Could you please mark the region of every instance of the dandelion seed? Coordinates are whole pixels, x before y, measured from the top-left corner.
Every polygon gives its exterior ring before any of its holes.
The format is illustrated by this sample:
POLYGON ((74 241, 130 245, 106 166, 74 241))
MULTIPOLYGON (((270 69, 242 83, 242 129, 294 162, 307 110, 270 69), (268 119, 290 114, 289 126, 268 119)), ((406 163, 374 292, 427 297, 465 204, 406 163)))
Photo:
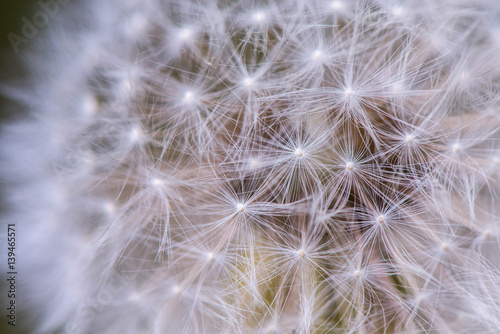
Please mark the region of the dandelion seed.
POLYGON ((94 246, 93 244, 93 240, 89 237, 81 237, 78 241, 79 247, 80 249, 85 250, 89 249, 94 246))
POLYGON ((411 145, 412 144, 415 142, 415 136, 414 136, 410 134, 408 135, 407 135, 405 139, 407 143, 411 145))
POLYGON ((243 84, 245 87, 249 88, 253 88, 255 83, 255 80, 252 78, 248 77, 244 79, 243 84))
POLYGON ((134 292, 130 294, 129 295, 127 299, 128 302, 137 302, 141 300, 142 298, 142 297, 138 292, 134 292))
POLYGON ((404 88, 403 84, 399 83, 396 83, 392 85, 392 89, 393 93, 400 93, 402 92, 404 88))
POLYGON ((87 170, 91 170, 89 169, 93 168, 95 160, 94 159, 90 154, 88 154, 83 157, 83 161, 84 169, 87 170))
POLYGON ((16 245, 23 273, 16 282, 25 297, 18 312, 35 315, 26 331, 56 332, 70 323, 82 333, 304 333, 496 333, 500 325, 500 262, 498 234, 500 184, 497 171, 500 164, 498 83, 500 75, 498 20, 500 1, 412 1, 344 0, 211 1, 187 0, 74 0, 23 57, 29 76, 17 76, 1 85, 1 94, 32 117, 15 117, 0 128, 0 176, 6 209, 0 222, 29 222, 22 230, 22 242, 16 245), (106 305, 99 305, 100 316, 82 317, 78 310, 116 281, 120 287, 106 295, 106 305))
POLYGON ((361 276, 361 271, 359 270, 355 270, 353 274, 353 276, 355 279, 359 279, 361 276))
POLYGON ((330 6, 334 11, 342 10, 344 7, 345 6, 343 2, 338 0, 337 0, 330 2, 330 6))
POLYGON ((88 116, 92 116, 95 115, 98 109, 98 101, 96 97, 92 95, 90 95, 86 97, 83 102, 83 108, 84 114, 88 116))
POLYGON ((257 158, 253 158, 249 159, 249 165, 250 169, 255 171, 256 170, 258 169, 260 164, 260 160, 257 158))
POLYGON ((465 71, 462 71, 459 77, 460 81, 464 83, 467 83, 465 82, 469 81, 470 77, 469 73, 465 71))
POLYGON ((265 328, 265 333, 271 334, 276 332, 277 328, 277 326, 273 324, 269 325, 265 328))
POLYGON ((301 148, 297 148, 294 153, 295 153, 296 157, 301 158, 303 157, 304 153, 302 149, 301 148))
POLYGON ((320 50, 315 50, 313 53, 313 60, 317 62, 321 61, 322 59, 323 61, 324 53, 320 50))
POLYGON ((181 41, 187 41, 192 38, 193 33, 191 29, 187 28, 183 28, 179 30, 178 36, 181 41))
POLYGON ((377 223, 381 225, 383 225, 385 222, 385 217, 382 215, 381 215, 377 217, 377 223))
POLYGON ((452 147, 453 154, 454 153, 459 153, 462 149, 461 145, 457 143, 458 144, 454 144, 452 147))
POLYGON ((137 39, 141 37, 146 31, 148 25, 148 21, 146 16, 142 13, 135 13, 137 14, 133 15, 126 27, 127 34, 130 38, 135 39, 137 39))
POLYGON ((109 201, 104 204, 104 208, 105 212, 109 215, 113 215, 116 211, 116 205, 112 202, 109 201))
POLYGON ((132 83, 130 79, 126 79, 122 80, 118 87, 119 95, 126 96, 130 94, 132 92, 133 88, 132 83))
POLYGON ((349 88, 345 89, 344 93, 347 98, 350 98, 354 96, 355 92, 352 88, 349 88))
POLYGON ((143 135, 142 131, 138 128, 134 128, 130 131, 129 138, 130 142, 133 143, 138 143, 142 142, 144 138, 143 135))
POLYGON ((259 24, 264 23, 264 22, 266 19, 266 14, 264 12, 260 11, 258 11, 253 14, 252 18, 254 22, 259 24))
POLYGON ((246 205, 242 203, 238 203, 236 206, 236 208, 237 212, 242 213, 245 211, 246 207, 246 205))
POLYGON ((491 230, 487 229, 485 230, 484 230, 482 234, 483 234, 483 236, 485 239, 489 239, 492 235, 491 230))
POLYGON ((171 291, 174 296, 180 296, 182 292, 182 288, 180 286, 176 285, 174 286, 173 286, 171 291))
POLYGON ((401 17, 404 13, 405 11, 403 7, 401 6, 396 6, 392 8, 391 13, 396 17, 401 17))
POLYGON ((159 189, 161 189, 164 185, 164 181, 158 178, 153 178, 151 182, 151 184, 154 188, 159 189))
POLYGON ((186 104, 192 104, 194 101, 194 93, 192 91, 188 91, 184 94, 183 98, 183 102, 186 104))
POLYGON ((414 297, 416 304, 416 305, 420 305, 423 301, 424 303, 425 298, 422 294, 418 294, 414 297))

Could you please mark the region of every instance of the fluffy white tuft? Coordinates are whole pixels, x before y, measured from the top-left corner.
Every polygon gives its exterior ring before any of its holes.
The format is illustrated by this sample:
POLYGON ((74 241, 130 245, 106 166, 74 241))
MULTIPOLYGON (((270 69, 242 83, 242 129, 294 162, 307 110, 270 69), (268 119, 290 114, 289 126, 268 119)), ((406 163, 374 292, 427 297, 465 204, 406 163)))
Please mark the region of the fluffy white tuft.
POLYGON ((31 111, 31 116, 3 127, 0 146, 2 182, 6 185, 7 212, 2 221, 19 225, 20 302, 32 316, 34 333, 347 333, 453 334, 498 333, 500 326, 500 62, 499 5, 498 1, 448 0, 429 1, 327 0, 220 1, 176 0, 91 0, 72 4, 59 14, 64 20, 48 29, 31 53, 24 55, 35 77, 19 89, 19 103, 31 111))

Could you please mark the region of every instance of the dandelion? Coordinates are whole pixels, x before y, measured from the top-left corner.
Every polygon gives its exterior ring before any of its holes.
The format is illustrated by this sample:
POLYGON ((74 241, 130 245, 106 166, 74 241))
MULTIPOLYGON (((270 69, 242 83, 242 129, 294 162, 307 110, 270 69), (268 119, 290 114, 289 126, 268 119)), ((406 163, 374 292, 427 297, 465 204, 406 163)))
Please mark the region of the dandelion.
POLYGON ((32 78, 10 82, 0 91, 27 114, 2 126, 0 174, 5 200, 4 225, 16 222, 19 232, 19 308, 30 317, 25 324, 32 333, 312 333, 421 334, 499 333, 500 323, 500 118, 499 5, 494 1, 275 0, 271 1, 167 0, 92 0, 69 3, 23 55, 32 78))

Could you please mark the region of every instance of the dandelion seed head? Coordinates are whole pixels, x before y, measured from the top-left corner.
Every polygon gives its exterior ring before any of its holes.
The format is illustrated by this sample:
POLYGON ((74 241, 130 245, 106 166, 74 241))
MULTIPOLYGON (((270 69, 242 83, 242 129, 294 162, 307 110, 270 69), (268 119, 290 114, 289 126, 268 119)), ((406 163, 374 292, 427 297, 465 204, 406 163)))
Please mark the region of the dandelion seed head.
POLYGON ((252 77, 248 77, 243 80, 243 86, 247 87, 248 88, 253 88, 255 84, 255 79, 251 78, 252 77))
POLYGON ((500 11, 499 1, 439 0, 422 5, 414 0, 383 1, 307 0, 246 1, 148 0, 74 0, 51 21, 34 43, 17 45, 28 74, 3 83, 2 94, 23 114, 0 126, 0 181, 6 209, 0 221, 22 224, 19 247, 19 289, 25 297, 18 310, 35 317, 31 330, 54 333, 73 322, 80 332, 126 333, 337 333, 494 332, 500 325, 500 285, 498 239, 500 100, 498 96, 500 35, 495 21, 500 11), (82 317, 78 311, 111 285, 98 317, 82 317))

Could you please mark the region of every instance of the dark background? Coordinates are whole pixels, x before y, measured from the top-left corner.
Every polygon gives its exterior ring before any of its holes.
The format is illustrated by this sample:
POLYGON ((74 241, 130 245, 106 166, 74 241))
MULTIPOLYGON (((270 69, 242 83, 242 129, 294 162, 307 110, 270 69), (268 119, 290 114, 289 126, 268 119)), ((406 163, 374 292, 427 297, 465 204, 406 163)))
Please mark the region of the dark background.
MULTIPOLYGON (((19 106, 17 106, 5 96, 4 90, 14 81, 21 80, 27 76, 27 70, 21 61, 19 55, 15 54, 7 35, 12 32, 22 36, 21 32, 22 20, 24 16, 31 21, 34 13, 41 9, 38 5, 38 0, 0 0, 0 126, 19 112, 19 106)), ((2 272, 0 275, 0 333, 5 334, 26 334, 32 332, 28 328, 28 314, 24 314, 17 309, 16 327, 8 326, 5 306, 8 299, 5 285, 6 275, 2 272)), ((2 239, 0 252, 2 253, 1 260, 6 259, 7 246, 2 239)), ((2 193, 1 184, 0 185, 0 217, 6 208, 1 197, 2 193)), ((18 294, 22 293, 18 285, 17 290, 18 294)), ((19 48, 22 54, 23 45, 19 48)))
MULTIPOLYGON (((21 36, 22 18, 25 17, 31 21, 34 13, 41 9, 38 5, 38 0, 0 0, 0 123, 13 115, 15 107, 5 98, 2 87, 8 86, 10 82, 15 79, 20 79, 26 75, 26 70, 20 61, 19 55, 16 55, 12 46, 8 38, 8 34, 12 32, 21 36)), ((22 51, 24 45, 20 45, 19 49, 22 51)))
POLYGON ((19 33, 20 29, 20 25, 22 24, 21 19, 24 16, 31 18, 29 15, 37 8, 33 8, 36 4, 38 0, 0 0, 0 46, 2 51, 9 48, 10 44, 7 38, 7 33, 12 32, 19 33))

